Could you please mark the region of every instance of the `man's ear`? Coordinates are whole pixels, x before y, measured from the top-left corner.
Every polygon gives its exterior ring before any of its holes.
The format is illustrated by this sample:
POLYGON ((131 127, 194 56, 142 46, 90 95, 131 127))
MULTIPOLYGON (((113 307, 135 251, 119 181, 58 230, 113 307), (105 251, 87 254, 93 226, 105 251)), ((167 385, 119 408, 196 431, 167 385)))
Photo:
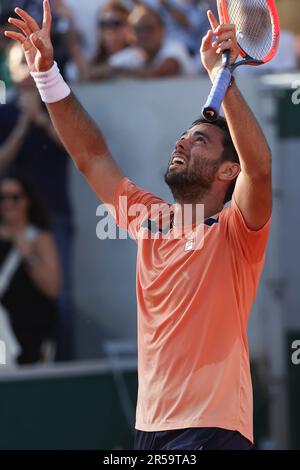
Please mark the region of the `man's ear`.
POLYGON ((220 165, 218 172, 218 179, 222 181, 231 181, 235 179, 237 177, 241 170, 240 165, 237 163, 226 161, 220 165))

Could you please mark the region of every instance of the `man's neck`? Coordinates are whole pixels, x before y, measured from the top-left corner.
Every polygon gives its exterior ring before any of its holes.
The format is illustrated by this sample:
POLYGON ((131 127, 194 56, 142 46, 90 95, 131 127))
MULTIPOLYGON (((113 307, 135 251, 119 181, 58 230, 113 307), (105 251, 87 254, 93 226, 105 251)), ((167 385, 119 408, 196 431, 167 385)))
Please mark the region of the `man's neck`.
POLYGON ((176 200, 175 206, 174 217, 174 225, 179 226, 183 224, 186 225, 196 225, 200 223, 218 213, 223 209, 224 205, 224 196, 222 193, 218 198, 216 194, 207 194, 202 197, 196 200, 176 200))

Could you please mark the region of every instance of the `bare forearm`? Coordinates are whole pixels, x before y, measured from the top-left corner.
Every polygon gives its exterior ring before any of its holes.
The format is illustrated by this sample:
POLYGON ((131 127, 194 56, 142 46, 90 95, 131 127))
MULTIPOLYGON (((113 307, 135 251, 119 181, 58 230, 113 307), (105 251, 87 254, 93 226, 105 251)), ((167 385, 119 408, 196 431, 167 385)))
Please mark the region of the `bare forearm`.
POLYGON ((66 149, 71 156, 75 164, 80 171, 84 172, 87 167, 92 160, 102 155, 106 155, 109 151, 105 141, 99 129, 88 114, 74 96, 72 94, 63 100, 52 104, 47 104, 47 108, 53 124, 60 138, 66 149))
POLYGON ((248 105, 234 83, 229 89, 223 103, 223 108, 234 144, 240 159, 242 171, 251 176, 257 176, 269 174, 271 166, 271 153, 265 137, 256 119, 248 105))
POLYGON ((47 296, 53 298, 57 297, 59 291, 60 285, 60 281, 59 276, 49 272, 49 271, 42 261, 37 259, 32 265, 28 265, 27 271, 37 288, 47 296))

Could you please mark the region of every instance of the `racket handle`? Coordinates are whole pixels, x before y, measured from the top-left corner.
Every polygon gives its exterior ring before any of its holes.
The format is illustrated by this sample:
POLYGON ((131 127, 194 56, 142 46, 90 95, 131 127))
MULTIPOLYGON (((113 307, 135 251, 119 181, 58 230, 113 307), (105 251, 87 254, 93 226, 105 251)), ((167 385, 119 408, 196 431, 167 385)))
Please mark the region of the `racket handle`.
POLYGON ((221 106, 231 81, 232 75, 230 69, 227 67, 223 67, 219 72, 214 82, 210 93, 206 103, 202 110, 202 115, 207 121, 212 122, 218 119, 221 106))

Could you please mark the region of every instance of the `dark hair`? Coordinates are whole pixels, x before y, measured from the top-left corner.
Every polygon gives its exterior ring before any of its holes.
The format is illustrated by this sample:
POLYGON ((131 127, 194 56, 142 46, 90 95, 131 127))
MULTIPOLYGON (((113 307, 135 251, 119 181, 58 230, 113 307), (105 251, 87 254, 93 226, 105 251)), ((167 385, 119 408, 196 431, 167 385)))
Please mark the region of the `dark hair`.
POLYGON ((160 26, 164 27, 165 25, 163 18, 161 15, 160 10, 157 8, 148 6, 145 4, 139 4, 137 5, 136 5, 132 11, 132 12, 137 11, 143 11, 151 15, 155 18, 160 26))
MULTIPOLYGON (((102 14, 106 13, 111 11, 115 13, 118 13, 123 16, 126 21, 127 21, 130 12, 125 5, 123 5, 120 1, 116 0, 110 0, 101 7, 100 12, 100 19, 102 14)), ((91 61, 92 65, 97 65, 101 64, 106 63, 109 58, 109 55, 101 38, 96 47, 95 53, 91 61)), ((128 42, 127 46, 131 45, 128 42)))
MULTIPOLYGON (((228 161, 240 164, 239 157, 232 140, 226 119, 224 117, 220 116, 216 121, 210 122, 203 118, 198 119, 192 123, 191 128, 197 125, 202 124, 209 124, 213 125, 217 127, 223 131, 223 147, 224 147, 222 156, 221 161, 222 162, 228 161)), ((229 184, 227 191, 225 195, 224 204, 231 200, 234 190, 236 183, 237 177, 229 184)))
MULTIPOLYGON (((31 224, 38 228, 42 230, 48 230, 50 227, 50 221, 48 213, 41 203, 40 200, 31 184, 27 180, 22 174, 17 171, 10 171, 1 175, 0 180, 0 188, 4 181, 9 180, 17 181, 23 189, 25 196, 29 199, 28 219, 31 224)), ((1 223, 1 216, 0 221, 1 223)))

